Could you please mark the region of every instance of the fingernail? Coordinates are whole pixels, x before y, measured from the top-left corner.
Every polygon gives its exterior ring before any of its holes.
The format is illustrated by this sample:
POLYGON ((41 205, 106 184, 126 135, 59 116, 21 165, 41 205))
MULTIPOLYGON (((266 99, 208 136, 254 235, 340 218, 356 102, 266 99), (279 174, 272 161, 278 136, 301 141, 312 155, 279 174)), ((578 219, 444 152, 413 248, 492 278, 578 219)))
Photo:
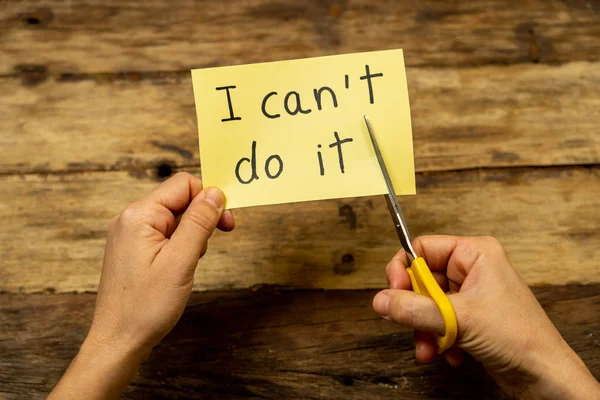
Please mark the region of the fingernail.
POLYGON ((219 209, 223 206, 225 198, 223 193, 220 189, 213 187, 211 187, 206 189, 204 198, 208 203, 212 204, 215 208, 219 209))
POLYGON ((385 292, 379 292, 375 297, 373 303, 373 307, 375 312, 384 317, 389 315, 388 314, 389 295, 385 292))
POLYGON ((419 342, 417 342, 416 345, 415 349, 416 353, 416 354, 420 354, 422 351, 424 346, 423 343, 419 342))

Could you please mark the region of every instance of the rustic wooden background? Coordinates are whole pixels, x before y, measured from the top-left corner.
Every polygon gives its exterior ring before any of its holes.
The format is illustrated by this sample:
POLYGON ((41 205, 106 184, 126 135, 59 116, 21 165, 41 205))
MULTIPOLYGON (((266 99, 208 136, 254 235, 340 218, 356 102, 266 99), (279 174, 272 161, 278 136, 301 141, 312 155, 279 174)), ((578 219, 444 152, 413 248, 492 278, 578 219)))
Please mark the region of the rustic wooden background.
MULTIPOLYGON (((194 105, 189 69, 196 68, 395 48, 405 49, 413 122, 418 195, 401 199, 412 234, 441 233, 464 235, 493 234, 505 244, 510 256, 565 337, 599 378, 600 374, 600 234, 600 3, 596 1, 432 1, 240 0, 232 1, 0 0, 0 380, 0 399, 41 398, 53 387, 83 339, 91 317, 108 219, 178 169, 200 174, 194 105)), ((440 362, 425 366, 414 362, 411 333, 380 320, 369 307, 375 289, 385 287, 384 265, 399 247, 382 198, 372 197, 242 209, 236 212, 238 227, 232 234, 217 234, 196 275, 195 295, 180 324, 145 364, 123 398, 460 398, 492 399, 505 398, 474 360, 455 370, 440 362)))

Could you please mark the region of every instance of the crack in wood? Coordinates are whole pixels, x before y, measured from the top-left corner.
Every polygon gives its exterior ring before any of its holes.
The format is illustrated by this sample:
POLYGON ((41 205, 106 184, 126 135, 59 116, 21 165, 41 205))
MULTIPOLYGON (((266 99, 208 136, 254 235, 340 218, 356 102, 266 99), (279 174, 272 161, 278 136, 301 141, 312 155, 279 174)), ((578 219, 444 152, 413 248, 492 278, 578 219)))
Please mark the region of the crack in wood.
MULTIPOLYGON (((46 176, 53 175, 57 176, 64 175, 73 175, 87 173, 121 172, 146 171, 143 176, 151 176, 155 170, 156 166, 156 162, 140 162, 135 168, 131 168, 118 166, 106 166, 98 164, 85 164, 81 166, 77 166, 73 169, 55 170, 30 170, 21 172, 13 171, 0 171, 0 177, 5 176, 16 176, 35 175, 46 176)), ((600 167, 600 163, 575 163, 571 164, 535 165, 482 166, 422 171, 416 171, 415 176, 425 176, 440 175, 453 173, 488 172, 542 170, 593 169, 600 167)), ((181 170, 199 169, 199 164, 180 164, 172 163, 173 174, 181 170)))

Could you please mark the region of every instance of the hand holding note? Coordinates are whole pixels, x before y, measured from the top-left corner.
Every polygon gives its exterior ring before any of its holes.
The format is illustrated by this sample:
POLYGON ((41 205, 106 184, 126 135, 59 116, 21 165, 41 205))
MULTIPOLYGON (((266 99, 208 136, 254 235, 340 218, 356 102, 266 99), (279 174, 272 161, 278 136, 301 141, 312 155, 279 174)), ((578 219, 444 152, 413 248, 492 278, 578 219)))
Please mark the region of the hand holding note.
POLYGON ((48 398, 53 399, 79 398, 88 399, 116 399, 135 374, 140 365, 148 356, 152 350, 175 325, 183 312, 191 293, 198 260, 206 252, 209 238, 217 227, 224 231, 232 230, 235 224, 231 212, 223 210, 224 194, 216 188, 204 188, 200 180, 187 173, 180 172, 164 182, 146 197, 131 204, 118 216, 112 219, 108 226, 106 248, 92 325, 80 350, 63 377, 48 398))
POLYGON ((362 119, 363 114, 368 114, 377 126, 384 158, 390 161, 390 175, 398 194, 415 194, 415 183, 410 113, 402 50, 392 50, 258 64, 194 70, 192 74, 198 121, 202 177, 205 185, 222 187, 226 195, 228 208, 334 198, 383 194, 386 189, 362 119))

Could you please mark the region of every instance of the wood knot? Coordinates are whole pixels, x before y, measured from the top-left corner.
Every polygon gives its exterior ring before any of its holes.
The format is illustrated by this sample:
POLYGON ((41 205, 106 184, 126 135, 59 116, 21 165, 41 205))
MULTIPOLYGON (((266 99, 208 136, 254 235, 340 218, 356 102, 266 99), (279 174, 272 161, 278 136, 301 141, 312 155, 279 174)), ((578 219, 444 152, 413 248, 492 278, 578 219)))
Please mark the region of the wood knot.
POLYGON ((338 275, 348 275, 356 271, 356 267, 354 258, 351 254, 347 253, 342 256, 340 262, 335 264, 334 269, 334 273, 338 275))
POLYGON ((46 7, 47 8, 41 8, 34 10, 22 13, 19 16, 19 18, 25 26, 34 28, 47 26, 51 22, 53 18, 53 14, 51 9, 46 7))
POLYGON ((341 206, 339 209, 339 214, 337 214, 341 217, 344 217, 344 222, 348 223, 350 229, 352 230, 356 229, 357 225, 357 218, 356 214, 351 206, 346 204, 346 205, 341 206))
POLYGON ((156 176, 159 180, 163 180, 171 176, 173 172, 173 168, 170 164, 166 162, 163 162, 156 166, 156 176))
POLYGON ((14 71, 16 75, 21 77, 22 84, 26 86, 34 86, 46 80, 48 76, 48 72, 46 67, 42 65, 28 64, 22 64, 14 67, 14 71))

